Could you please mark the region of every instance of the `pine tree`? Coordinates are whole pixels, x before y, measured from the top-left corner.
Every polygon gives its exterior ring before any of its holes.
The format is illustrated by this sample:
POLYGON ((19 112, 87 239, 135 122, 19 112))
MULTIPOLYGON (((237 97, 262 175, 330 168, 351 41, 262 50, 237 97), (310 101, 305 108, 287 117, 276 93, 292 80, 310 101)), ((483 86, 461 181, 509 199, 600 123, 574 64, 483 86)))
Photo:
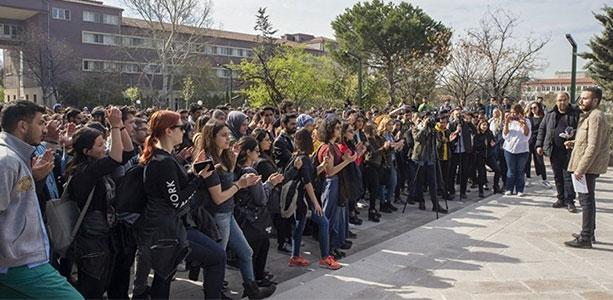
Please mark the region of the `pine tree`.
POLYGON ((586 66, 589 74, 594 80, 603 90, 604 94, 603 99, 613 101, 613 7, 605 6, 601 14, 595 14, 595 18, 603 25, 604 29, 601 35, 594 36, 590 41, 588 45, 592 51, 591 53, 582 53, 580 56, 585 59, 589 60, 586 66))

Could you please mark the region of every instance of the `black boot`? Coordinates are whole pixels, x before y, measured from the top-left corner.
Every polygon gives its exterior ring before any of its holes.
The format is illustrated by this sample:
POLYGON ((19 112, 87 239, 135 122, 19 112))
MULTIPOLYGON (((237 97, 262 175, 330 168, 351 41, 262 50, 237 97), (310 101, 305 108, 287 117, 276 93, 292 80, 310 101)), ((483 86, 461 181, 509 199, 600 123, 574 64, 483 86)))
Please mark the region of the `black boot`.
POLYGON ((368 220, 374 222, 380 222, 379 216, 377 215, 376 210, 369 210, 368 216, 368 220))
POLYGON ((250 299, 263 299, 271 296, 275 291, 277 286, 273 285, 272 285, 268 287, 259 287, 255 281, 251 281, 249 282, 243 283, 244 290, 243 297, 247 297, 250 299))
POLYGON ((424 201, 420 201, 419 204, 419 209, 421 210, 425 210, 426 208, 425 203, 424 201))

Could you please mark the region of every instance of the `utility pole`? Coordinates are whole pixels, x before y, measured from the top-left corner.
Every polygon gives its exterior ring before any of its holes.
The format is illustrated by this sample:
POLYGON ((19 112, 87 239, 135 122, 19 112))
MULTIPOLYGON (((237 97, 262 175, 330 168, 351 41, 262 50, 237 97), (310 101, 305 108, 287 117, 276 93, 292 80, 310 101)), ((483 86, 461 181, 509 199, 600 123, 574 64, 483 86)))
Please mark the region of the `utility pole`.
POLYGON ((576 89, 576 75, 577 45, 571 34, 566 34, 566 39, 568 40, 572 47, 572 59, 571 80, 571 84, 570 97, 571 103, 575 103, 576 99, 575 97, 576 89))

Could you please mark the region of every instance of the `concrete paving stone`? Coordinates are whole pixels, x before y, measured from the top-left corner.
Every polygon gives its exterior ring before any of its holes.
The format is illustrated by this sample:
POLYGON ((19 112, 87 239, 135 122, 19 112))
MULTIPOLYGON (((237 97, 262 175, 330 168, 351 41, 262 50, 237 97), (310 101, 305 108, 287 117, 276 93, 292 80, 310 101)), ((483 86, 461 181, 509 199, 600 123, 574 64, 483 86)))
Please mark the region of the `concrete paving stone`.
POLYGON ((523 282, 532 290, 537 293, 567 292, 573 292, 578 290, 587 291, 593 291, 602 290, 602 287, 601 287, 588 278, 584 278, 562 279, 557 278, 555 279, 525 280, 523 282))
POLYGON ((499 280, 517 280, 536 279, 540 278, 539 274, 534 271, 531 267, 524 264, 518 264, 496 263, 488 263, 485 267, 493 273, 494 277, 499 280))
POLYGON ((609 300, 613 299, 613 293, 609 292, 601 291, 595 291, 591 292, 584 292, 580 294, 584 299, 589 300, 609 300))
POLYGON ((507 281, 491 280, 489 281, 464 281, 458 282, 455 286, 456 289, 474 294, 529 294, 533 292, 520 281, 507 281))

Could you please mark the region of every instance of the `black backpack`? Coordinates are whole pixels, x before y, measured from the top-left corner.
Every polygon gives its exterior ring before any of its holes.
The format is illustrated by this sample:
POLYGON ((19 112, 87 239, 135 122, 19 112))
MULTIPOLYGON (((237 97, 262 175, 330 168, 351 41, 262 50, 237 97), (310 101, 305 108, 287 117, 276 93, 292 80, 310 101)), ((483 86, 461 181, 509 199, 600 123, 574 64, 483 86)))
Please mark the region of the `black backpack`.
POLYGON ((127 170, 122 178, 118 181, 116 189, 116 196, 114 200, 114 206, 117 211, 119 219, 127 222, 131 224, 134 224, 145 209, 147 199, 144 189, 144 180, 146 167, 139 164, 136 164, 127 170))

